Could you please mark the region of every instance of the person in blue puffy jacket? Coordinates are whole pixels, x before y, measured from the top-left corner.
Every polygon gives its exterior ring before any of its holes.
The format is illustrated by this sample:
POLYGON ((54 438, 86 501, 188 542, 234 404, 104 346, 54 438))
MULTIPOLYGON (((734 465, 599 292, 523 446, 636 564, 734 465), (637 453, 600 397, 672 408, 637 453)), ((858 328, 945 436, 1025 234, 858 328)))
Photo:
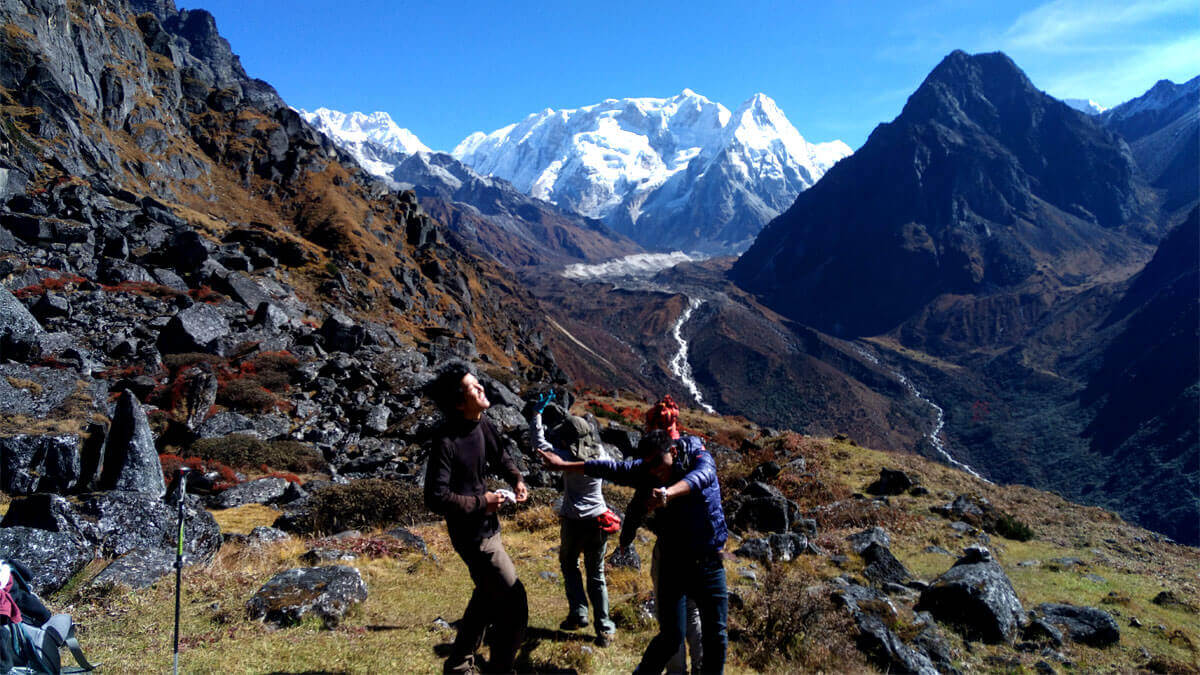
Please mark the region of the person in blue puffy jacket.
POLYGON ((566 461, 553 453, 540 452, 546 467, 552 470, 580 473, 637 488, 652 487, 649 508, 657 511, 662 552, 659 594, 660 631, 648 645, 636 673, 660 673, 682 644, 685 631, 686 598, 694 599, 700 611, 703 646, 701 670, 706 673, 723 672, 727 646, 728 598, 722 552, 727 534, 715 464, 711 455, 699 445, 674 440, 666 431, 654 431, 644 436, 639 446, 640 459, 617 461, 608 460, 566 461))

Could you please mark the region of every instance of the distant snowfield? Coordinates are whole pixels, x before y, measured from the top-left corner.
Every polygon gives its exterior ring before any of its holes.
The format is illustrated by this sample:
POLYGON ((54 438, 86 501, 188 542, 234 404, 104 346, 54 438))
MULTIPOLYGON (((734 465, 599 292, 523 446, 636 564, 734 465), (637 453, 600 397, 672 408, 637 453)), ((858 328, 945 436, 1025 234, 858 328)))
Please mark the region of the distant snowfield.
POLYGON ((649 277, 679 264, 703 259, 677 251, 668 254, 656 253, 635 254, 597 264, 575 264, 567 266, 561 274, 565 278, 589 281, 599 281, 629 277, 642 278, 649 277))

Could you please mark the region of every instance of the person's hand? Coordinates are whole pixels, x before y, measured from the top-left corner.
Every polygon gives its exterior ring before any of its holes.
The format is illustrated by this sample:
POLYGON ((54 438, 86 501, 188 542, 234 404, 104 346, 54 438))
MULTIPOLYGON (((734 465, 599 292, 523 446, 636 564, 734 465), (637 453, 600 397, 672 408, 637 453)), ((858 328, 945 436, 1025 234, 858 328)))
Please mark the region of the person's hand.
POLYGON ((529 497, 529 491, 523 480, 518 482, 515 488, 515 501, 518 503, 525 502, 529 497))
POLYGON ((542 457, 544 466, 548 469, 553 470, 562 470, 566 463, 566 461, 561 458, 555 453, 538 447, 536 450, 542 457))
POLYGON ((668 488, 664 487, 659 487, 652 490, 650 501, 651 508, 665 507, 669 503, 670 495, 668 488))
POLYGON ((491 491, 485 493, 486 513, 491 514, 497 512, 501 506, 506 500, 504 495, 491 491))

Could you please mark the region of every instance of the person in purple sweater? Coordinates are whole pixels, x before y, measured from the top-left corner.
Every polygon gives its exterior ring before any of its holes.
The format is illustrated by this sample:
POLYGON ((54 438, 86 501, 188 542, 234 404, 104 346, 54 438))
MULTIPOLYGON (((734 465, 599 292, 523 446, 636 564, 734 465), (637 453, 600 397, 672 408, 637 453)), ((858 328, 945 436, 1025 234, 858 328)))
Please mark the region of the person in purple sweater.
POLYGON ((470 365, 456 361, 444 366, 425 390, 446 418, 431 446, 426 472, 424 495, 427 508, 444 516, 451 543, 466 565, 475 587, 459 625, 458 633, 442 671, 449 673, 477 672, 473 657, 490 625, 488 669, 495 672, 510 672, 522 641, 528 618, 527 595, 501 540, 496 512, 508 499, 502 493, 488 490, 483 479, 489 470, 504 476, 512 487, 517 503, 528 499, 528 491, 520 472, 500 445, 496 431, 482 414, 491 404, 470 365))
POLYGON ((674 441, 666 431, 654 431, 644 436, 638 451, 644 458, 618 462, 610 460, 567 461, 550 452, 539 451, 548 469, 582 474, 637 488, 651 487, 650 508, 657 510, 662 555, 658 597, 660 630, 647 647, 636 673, 660 673, 682 644, 685 632, 686 598, 694 599, 700 611, 703 647, 701 671, 707 673, 723 673, 727 647, 728 596, 722 553, 727 533, 715 463, 709 453, 693 445, 674 441))

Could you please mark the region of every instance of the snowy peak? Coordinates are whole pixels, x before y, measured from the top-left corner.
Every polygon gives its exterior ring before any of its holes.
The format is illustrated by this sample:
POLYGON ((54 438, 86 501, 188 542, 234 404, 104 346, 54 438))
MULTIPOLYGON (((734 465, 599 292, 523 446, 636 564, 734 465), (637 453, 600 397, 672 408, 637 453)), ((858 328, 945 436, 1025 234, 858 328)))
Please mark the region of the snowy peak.
POLYGON ((652 247, 726 253, 747 243, 765 222, 792 203, 799 191, 811 186, 834 163, 851 152, 841 141, 818 145, 808 144, 771 98, 759 92, 734 111, 687 88, 672 97, 611 99, 574 109, 545 110, 488 134, 477 132, 464 139, 451 154, 483 174, 501 177, 531 195, 598 219, 652 247))
POLYGON ((321 107, 311 112, 302 110, 298 111, 305 120, 330 137, 345 143, 360 143, 368 141, 390 151, 405 154, 414 154, 418 152, 432 152, 408 129, 398 127, 387 112, 379 111, 368 114, 357 112, 346 113, 321 107))
POLYGON ((1108 109, 1092 100, 1088 99, 1068 98, 1061 101, 1072 108, 1089 115, 1098 115, 1108 109))

